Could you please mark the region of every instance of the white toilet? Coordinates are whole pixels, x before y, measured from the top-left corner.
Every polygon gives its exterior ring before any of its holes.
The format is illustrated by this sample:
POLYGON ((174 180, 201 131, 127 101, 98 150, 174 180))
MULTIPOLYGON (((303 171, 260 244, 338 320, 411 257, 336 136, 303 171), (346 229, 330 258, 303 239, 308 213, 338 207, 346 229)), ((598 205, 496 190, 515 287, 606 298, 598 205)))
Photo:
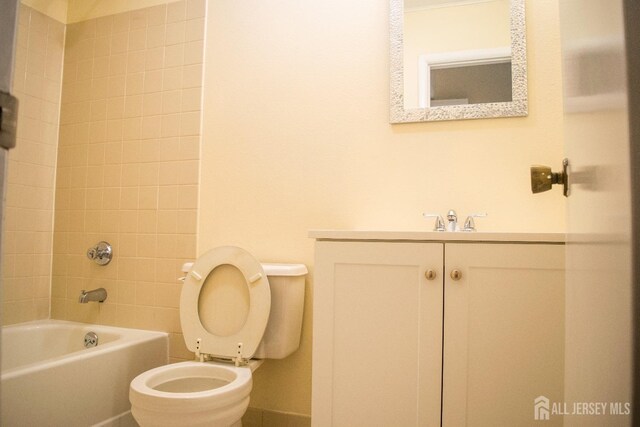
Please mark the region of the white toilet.
POLYGON ((249 403, 249 395, 252 388, 252 373, 262 362, 263 358, 285 358, 299 347, 303 311, 306 268, 303 264, 261 264, 249 253, 238 247, 225 246, 213 249, 201 256, 193 265, 185 264, 186 275, 181 295, 180 310, 181 325, 187 349, 196 353, 196 361, 171 364, 147 371, 137 376, 130 384, 130 397, 132 415, 141 426, 239 426, 249 403))

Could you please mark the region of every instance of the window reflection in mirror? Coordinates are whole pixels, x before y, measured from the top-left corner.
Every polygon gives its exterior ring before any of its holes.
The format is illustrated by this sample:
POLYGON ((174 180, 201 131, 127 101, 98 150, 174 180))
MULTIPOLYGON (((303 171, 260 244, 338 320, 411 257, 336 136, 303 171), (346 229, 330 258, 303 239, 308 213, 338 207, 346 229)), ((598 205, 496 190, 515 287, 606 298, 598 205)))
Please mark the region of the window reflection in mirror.
POLYGON ((474 104, 496 102, 510 102, 512 97, 510 10, 510 0, 404 0, 404 36, 403 40, 404 76, 404 109, 425 108, 448 105, 474 104))
POLYGON ((423 100, 430 100, 429 105, 425 102, 419 106, 423 108, 436 106, 474 104, 494 102, 512 102, 511 67, 511 61, 497 63, 438 68, 431 68, 430 79, 430 93, 425 94, 423 100))

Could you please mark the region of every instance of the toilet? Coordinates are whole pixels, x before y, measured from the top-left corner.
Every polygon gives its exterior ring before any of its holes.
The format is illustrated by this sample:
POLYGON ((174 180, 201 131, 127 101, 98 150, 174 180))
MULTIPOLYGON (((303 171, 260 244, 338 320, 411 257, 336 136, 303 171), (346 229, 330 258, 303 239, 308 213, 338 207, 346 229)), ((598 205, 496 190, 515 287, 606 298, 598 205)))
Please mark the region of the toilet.
POLYGON ((180 304, 180 319, 186 347, 195 354, 197 360, 162 366, 142 373, 131 382, 129 395, 132 415, 140 426, 203 426, 218 427, 241 426, 241 419, 247 409, 252 385, 252 372, 257 369, 265 358, 281 359, 291 354, 299 347, 303 312, 305 277, 308 269, 303 264, 261 264, 248 252, 238 247, 226 246, 212 249, 197 259, 195 263, 182 266, 185 275, 180 304))

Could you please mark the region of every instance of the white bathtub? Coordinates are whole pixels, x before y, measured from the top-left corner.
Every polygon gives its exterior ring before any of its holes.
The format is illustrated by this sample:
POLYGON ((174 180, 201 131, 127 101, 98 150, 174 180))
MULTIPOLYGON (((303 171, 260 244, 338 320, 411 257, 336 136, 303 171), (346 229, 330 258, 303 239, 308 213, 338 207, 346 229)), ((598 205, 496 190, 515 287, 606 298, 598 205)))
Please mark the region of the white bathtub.
POLYGON ((3 327, 1 341, 1 358, 0 423, 3 427, 24 426, 62 426, 66 427, 99 425, 108 426, 126 425, 130 423, 129 384, 134 377, 147 370, 168 363, 168 337, 166 333, 128 329, 53 320, 47 320, 3 327), (98 346, 91 348, 84 348, 84 336, 89 330, 98 334, 98 346))

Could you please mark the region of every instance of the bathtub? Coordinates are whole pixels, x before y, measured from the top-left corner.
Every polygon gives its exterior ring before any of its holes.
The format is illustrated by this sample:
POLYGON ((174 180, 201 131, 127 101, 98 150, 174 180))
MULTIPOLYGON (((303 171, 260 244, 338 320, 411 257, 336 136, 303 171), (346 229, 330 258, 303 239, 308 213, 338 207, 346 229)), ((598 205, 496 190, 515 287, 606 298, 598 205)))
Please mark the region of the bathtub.
POLYGON ((168 337, 166 333, 128 329, 55 320, 46 320, 2 327, 1 348, 0 424, 4 427, 21 426, 111 426, 136 425, 130 415, 129 384, 134 377, 147 370, 168 363, 168 337), (84 348, 85 333, 92 331, 98 335, 98 346, 91 348, 84 348))

